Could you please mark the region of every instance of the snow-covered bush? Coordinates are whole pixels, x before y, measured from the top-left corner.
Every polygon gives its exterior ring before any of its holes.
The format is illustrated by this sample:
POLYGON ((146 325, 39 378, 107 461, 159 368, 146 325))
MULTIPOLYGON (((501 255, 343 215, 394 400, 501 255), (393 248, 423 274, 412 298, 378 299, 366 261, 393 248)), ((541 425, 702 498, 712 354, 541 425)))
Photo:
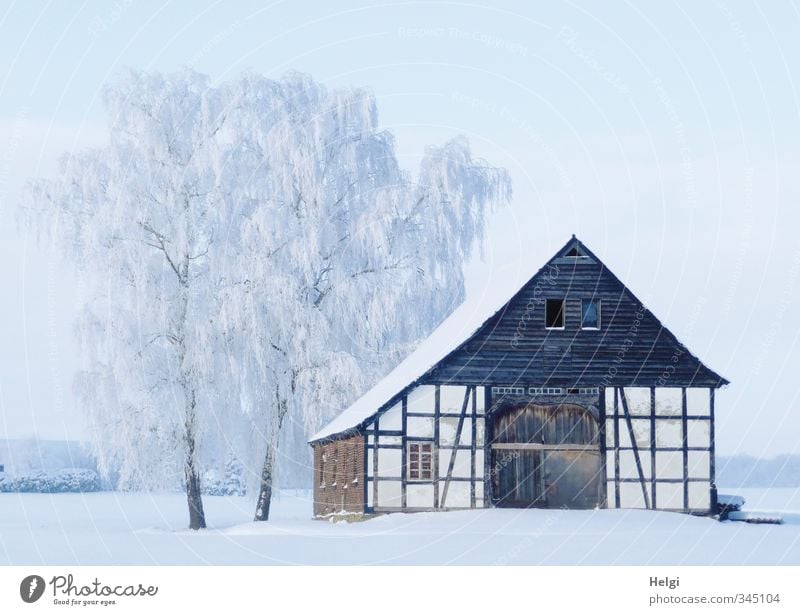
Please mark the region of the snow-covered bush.
POLYGON ((232 458, 226 465, 224 472, 220 472, 213 470, 209 470, 204 473, 202 484, 202 491, 204 495, 221 496, 242 496, 246 495, 246 481, 244 475, 244 469, 241 463, 232 458))
POLYGON ((0 477, 0 492, 47 493, 83 493, 100 491, 102 487, 99 476, 94 470, 82 468, 72 468, 51 472, 40 471, 30 474, 13 477, 7 476, 0 477))

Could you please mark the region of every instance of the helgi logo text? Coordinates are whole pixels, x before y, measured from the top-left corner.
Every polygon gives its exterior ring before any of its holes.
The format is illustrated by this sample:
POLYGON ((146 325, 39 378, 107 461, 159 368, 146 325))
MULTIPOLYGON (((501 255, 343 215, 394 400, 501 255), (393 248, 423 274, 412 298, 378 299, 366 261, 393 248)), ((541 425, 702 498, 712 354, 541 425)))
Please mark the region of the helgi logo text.
POLYGON ((20 585, 20 595, 23 601, 27 603, 33 603, 40 599, 44 592, 45 588, 45 581, 41 576, 35 575, 30 575, 23 579, 20 585))

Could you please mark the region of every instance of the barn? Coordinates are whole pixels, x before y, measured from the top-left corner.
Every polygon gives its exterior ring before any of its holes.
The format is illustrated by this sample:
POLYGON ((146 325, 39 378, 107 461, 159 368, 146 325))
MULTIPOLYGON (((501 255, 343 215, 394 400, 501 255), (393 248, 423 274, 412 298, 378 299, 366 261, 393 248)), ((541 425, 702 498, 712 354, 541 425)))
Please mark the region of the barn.
POLYGON ((498 307, 482 315, 455 312, 401 364, 309 441, 314 453, 314 516, 507 507, 580 508, 643 508, 707 514, 715 507, 715 391, 729 382, 695 357, 575 235, 526 283, 498 307))

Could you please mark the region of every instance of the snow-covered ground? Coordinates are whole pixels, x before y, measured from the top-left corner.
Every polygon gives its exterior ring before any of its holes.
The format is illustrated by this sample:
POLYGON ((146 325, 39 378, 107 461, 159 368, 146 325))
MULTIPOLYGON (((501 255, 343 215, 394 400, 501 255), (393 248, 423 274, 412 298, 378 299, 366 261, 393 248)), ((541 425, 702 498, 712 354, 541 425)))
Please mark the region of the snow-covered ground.
MULTIPOLYGON (((791 522, 780 526, 724 522, 672 513, 637 511, 496 510, 388 515, 357 523, 329 523, 309 519, 311 507, 308 492, 284 492, 275 504, 273 519, 267 523, 249 523, 254 508, 247 497, 205 497, 206 510, 211 529, 200 532, 187 531, 185 499, 178 494, 107 493, 79 494, 0 494, 0 564, 17 564, 513 564, 800 564, 800 513, 790 516, 791 522)), ((800 489, 720 490, 745 495, 748 509, 800 511, 800 489)))

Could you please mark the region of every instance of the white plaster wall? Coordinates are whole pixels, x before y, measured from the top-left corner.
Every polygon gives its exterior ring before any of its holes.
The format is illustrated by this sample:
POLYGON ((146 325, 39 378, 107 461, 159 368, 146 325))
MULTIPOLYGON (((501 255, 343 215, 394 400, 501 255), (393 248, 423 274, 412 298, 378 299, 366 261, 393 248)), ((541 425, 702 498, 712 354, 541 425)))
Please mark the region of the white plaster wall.
POLYGON ((682 389, 674 387, 659 387, 655 389, 656 414, 660 414, 677 416, 681 416, 682 410, 682 389))
MULTIPOLYGON (((624 450, 620 452, 620 478, 639 478, 638 470, 636 464, 633 450, 624 450)), ((649 450, 644 452, 640 451, 640 460, 645 480, 651 478, 651 459, 649 450)), ((612 465, 611 469, 612 475, 614 470, 612 456, 612 465)))
POLYGON ((710 445, 710 421, 708 420, 699 419, 693 420, 689 419, 687 422, 687 439, 689 447, 699 447, 708 448, 710 445))
MULTIPOLYGON (((447 496, 443 506, 447 508, 470 508, 470 495, 471 493, 470 482, 452 481, 449 483, 447 496)), ((443 482, 439 489, 443 490, 443 482)))
POLYGON ((706 509, 710 508, 710 483, 706 482, 689 482, 689 508, 696 509, 706 509))
POLYGON ((476 389, 477 400, 476 407, 477 413, 481 415, 485 413, 485 387, 479 386, 476 389))
MULTIPOLYGON (((651 439, 650 419, 632 418, 631 421, 637 446, 640 449, 644 448, 649 450, 651 443, 650 437, 651 439)), ((627 430, 627 421, 624 428, 627 430)))
MULTIPOLYGON (((626 387, 624 391, 629 412, 631 416, 642 415, 650 415, 650 389, 646 387, 626 387)), ((624 412, 620 399, 620 415, 624 412)))
MULTIPOLYGON (((454 466, 452 475, 455 477, 469 478, 471 474, 471 456, 469 450, 456 450, 440 449, 439 454, 439 475, 442 479, 446 478, 447 472, 449 465, 452 452, 456 453, 454 466)), ((476 459, 476 477, 478 474, 477 457, 476 459)), ((480 473, 482 476, 482 467, 480 473)))
POLYGON ((606 439, 606 448, 614 448, 614 423, 613 419, 607 419, 605 427, 606 439))
POLYGON ((410 417, 407 417, 407 435, 413 437, 428 437, 432 438, 434 434, 435 421, 433 417, 419 417, 414 416, 410 417))
POLYGON ((689 478, 699 478, 710 479, 710 453, 703 451, 688 451, 688 472, 689 478))
POLYGON ((401 477, 402 459, 402 453, 401 449, 378 448, 378 476, 382 478, 397 477, 401 477))
POLYGON ((687 413, 691 415, 708 416, 710 415, 710 389, 704 388, 691 387, 686 389, 687 401, 687 413))
POLYGON ((476 420, 476 446, 481 448, 484 444, 485 424, 485 419, 479 416, 476 420))
MULTIPOLYGON (((440 445, 451 446, 456 444, 456 436, 459 419, 454 417, 441 417, 439 421, 439 439, 440 445)), ((459 445, 471 445, 471 434, 472 422, 471 418, 464 419, 462 429, 459 440, 459 445)))
MULTIPOLYGON (((440 386, 440 412, 445 412, 460 413, 462 408, 463 403, 467 388, 466 386, 448 386, 440 386)), ((471 413, 472 405, 471 398, 468 403, 467 414, 471 413)))
POLYGON ((408 395, 407 400, 407 408, 409 412, 424 412, 432 414, 435 412, 435 385, 421 385, 412 390, 408 395))
POLYGON ((656 479, 683 479, 683 451, 656 451, 656 479))
POLYGON ((656 500, 657 508, 662 509, 684 509, 683 496, 683 483, 656 483, 656 500))
POLYGON ((400 431, 402 428, 402 403, 398 402, 378 418, 379 429, 382 431, 400 431))
MULTIPOLYGON (((619 447, 630 447, 632 446, 629 432, 627 427, 627 423, 621 416, 618 423, 619 437, 619 447)), ((612 446, 613 448, 613 441, 612 446)))
POLYGON ((400 481, 378 481, 378 489, 377 502, 375 505, 378 507, 400 507, 402 503, 402 488, 400 481))
POLYGON ((421 508, 432 508, 434 505, 434 488, 432 483, 422 484, 424 483, 408 483, 406 489, 406 498, 408 507, 421 508))
MULTIPOLYGON (((620 483, 620 500, 621 508, 645 508, 645 503, 641 485, 642 484, 638 483, 620 483)), ((609 492, 609 501, 613 507, 614 499, 613 482, 609 492)))
POLYGON ((666 448, 682 447, 683 443, 682 432, 682 424, 681 419, 656 419, 656 448, 666 448))

